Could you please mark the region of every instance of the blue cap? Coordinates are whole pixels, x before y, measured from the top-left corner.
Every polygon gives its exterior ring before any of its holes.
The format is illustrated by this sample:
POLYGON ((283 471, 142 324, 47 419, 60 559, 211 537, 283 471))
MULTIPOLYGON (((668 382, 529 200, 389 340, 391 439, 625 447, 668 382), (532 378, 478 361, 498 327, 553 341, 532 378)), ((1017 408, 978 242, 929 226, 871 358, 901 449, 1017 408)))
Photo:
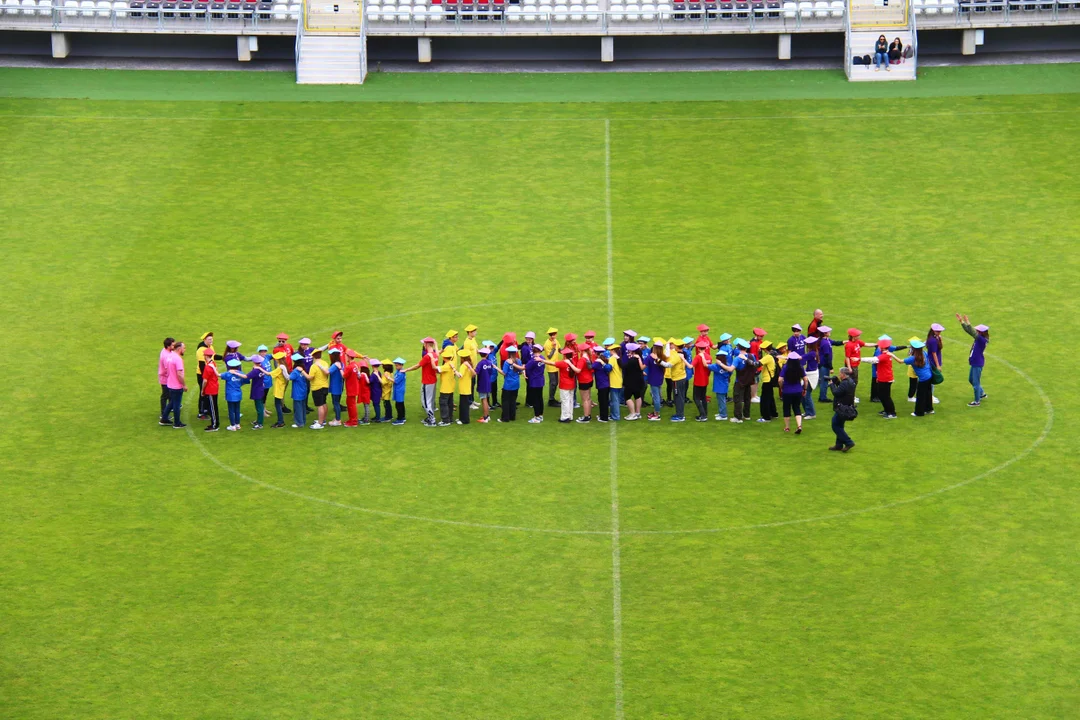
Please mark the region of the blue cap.
POLYGON ((689 344, 693 343, 693 338, 687 336, 682 339, 683 344, 689 344))
POLYGON ((305 357, 302 353, 296 352, 290 357, 294 361, 302 361, 305 357))
POLYGON ((267 351, 270 349, 264 344, 258 346, 257 351, 258 352, 267 351))
POLYGON ((925 343, 918 340, 916 340, 911 342, 910 346, 916 349, 920 349, 925 347, 925 343))
POLYGON ((639 345, 647 345, 651 342, 652 338, 647 336, 643 336, 639 338, 638 337, 637 341, 639 345))
POLYGON ((878 338, 879 341, 885 340, 889 340, 890 341, 893 339, 889 336, 887 335, 883 335, 878 338))
POLYGON ((406 360, 404 358, 398 357, 392 361, 396 364, 405 364, 406 360))
POLYGON ((719 342, 724 342, 731 339, 732 335, 729 333, 724 332, 726 333, 721 334, 719 338, 719 342))
POLYGON ((606 350, 599 354, 602 358, 606 359, 610 358, 611 354, 609 351, 606 350))
POLYGON ((603 343, 601 344, 605 346, 615 344, 616 342, 615 338, 611 337, 609 337, 604 339, 603 343))
POLYGON ((230 360, 226 363, 228 367, 240 367, 242 363, 239 359, 233 359, 230 360))
POLYGON ((745 349, 750 349, 750 343, 746 340, 742 338, 739 338, 734 341, 736 345, 745 349))
POLYGON ((488 340, 484 340, 483 342, 482 340, 482 346, 489 347, 494 347, 495 343, 492 341, 488 340))

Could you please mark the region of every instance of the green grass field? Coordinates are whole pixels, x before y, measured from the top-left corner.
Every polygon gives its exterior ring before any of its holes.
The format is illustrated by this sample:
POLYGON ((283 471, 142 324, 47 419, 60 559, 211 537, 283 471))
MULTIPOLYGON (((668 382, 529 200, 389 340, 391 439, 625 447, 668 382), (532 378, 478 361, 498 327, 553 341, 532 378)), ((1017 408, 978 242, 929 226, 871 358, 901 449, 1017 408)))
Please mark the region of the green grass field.
POLYGON ((273 74, 106 73, 5 71, 0 111, 0 352, 9 371, 0 399, 0 718, 37 718, 1072 718, 1080 714, 1078 402, 1070 324, 1080 309, 1079 87, 1075 65, 1018 75, 1015 68, 944 69, 888 96, 804 73, 835 90, 807 95, 796 72, 665 79, 720 100, 674 102, 654 76, 640 94, 625 76, 545 79, 539 102, 524 102, 520 76, 446 78, 453 95, 478 82, 490 103, 423 103, 414 78, 379 76, 384 102, 292 102, 370 98, 272 96, 273 74), (715 423, 524 424, 427 429, 419 425, 419 376, 410 375, 407 426, 203 433, 186 402, 191 434, 156 426, 155 360, 165 334, 194 342, 205 329, 253 347, 283 330, 324 342, 334 327, 369 355, 416 357, 420 337, 476 322, 482 338, 546 328, 684 336, 703 320, 717 333, 805 324, 819 306, 832 326, 904 338, 936 321, 946 323, 945 376, 935 417, 880 421, 864 398, 852 454, 833 454, 826 411, 797 438, 772 425, 715 423), (951 316, 958 310, 993 326, 985 404, 970 410, 965 336, 951 316), (585 82, 603 102, 575 102, 585 82))

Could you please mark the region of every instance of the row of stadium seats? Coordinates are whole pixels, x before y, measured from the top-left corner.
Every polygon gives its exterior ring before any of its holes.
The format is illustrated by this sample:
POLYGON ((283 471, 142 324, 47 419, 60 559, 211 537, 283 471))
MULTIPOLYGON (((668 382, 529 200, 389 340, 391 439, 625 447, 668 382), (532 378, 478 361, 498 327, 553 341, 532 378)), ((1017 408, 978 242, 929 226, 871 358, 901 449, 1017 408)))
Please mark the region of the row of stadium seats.
POLYGON ((957 0, 912 0, 912 9, 915 14, 933 15, 938 13, 943 14, 954 14, 957 10, 958 4, 957 0))
MULTIPOLYGON (((507 22, 597 22, 602 15, 599 4, 538 2, 534 0, 523 0, 522 4, 506 5, 504 0, 482 2, 451 0, 433 0, 430 6, 423 0, 390 0, 379 4, 371 4, 365 8, 369 22, 395 22, 453 20, 457 18, 476 19, 498 18, 504 11, 507 22)), ((843 17, 845 10, 844 0, 804 0, 800 2, 775 0, 726 0, 719 2, 687 3, 614 3, 609 6, 609 19, 614 22, 627 22, 684 19, 747 17, 752 11, 756 17, 812 18, 843 17)))
MULTIPOLYGON (((67 17, 108 18, 114 13, 117 18, 138 17, 145 12, 155 12, 160 9, 170 11, 177 9, 208 13, 219 17, 229 13, 239 13, 243 10, 257 12, 261 18, 295 22, 301 11, 301 5, 273 4, 266 2, 196 2, 192 0, 117 0, 111 2, 107 0, 56 0, 55 9, 67 17)), ((3 13, 11 14, 50 16, 54 11, 54 0, 7 0, 3 13)))

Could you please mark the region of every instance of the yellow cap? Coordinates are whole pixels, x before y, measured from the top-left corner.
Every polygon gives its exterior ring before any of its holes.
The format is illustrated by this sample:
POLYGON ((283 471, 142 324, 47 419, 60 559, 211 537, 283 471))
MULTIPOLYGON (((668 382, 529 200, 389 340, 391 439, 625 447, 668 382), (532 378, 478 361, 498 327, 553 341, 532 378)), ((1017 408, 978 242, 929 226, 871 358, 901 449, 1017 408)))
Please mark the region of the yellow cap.
POLYGON ((466 326, 465 325, 464 331, 467 332, 472 332, 478 330, 478 327, 474 324, 470 324, 466 326))
POLYGON ((760 343, 760 348, 763 349, 768 349, 773 346, 772 345, 771 341, 765 340, 760 343))
POLYGON ((448 330, 445 336, 446 338, 450 338, 456 335, 458 335, 458 331, 457 330, 451 329, 452 330, 448 330))
POLYGON ((684 344, 682 340, 677 338, 672 338, 670 341, 671 344, 676 347, 680 347, 684 344))
POLYGON ((909 338, 908 342, 909 344, 913 342, 920 341, 922 341, 922 339, 916 336, 912 336, 914 337, 909 338))
POLYGON ((462 348, 464 349, 459 350, 457 354, 461 357, 471 357, 471 353, 469 350, 462 348))
POLYGON ((553 327, 549 327, 547 334, 556 334, 558 333, 558 329, 553 327))
POLYGON ((211 330, 203 333, 200 337, 200 341, 205 341, 205 339, 212 334, 211 330))
POLYGON ((448 346, 444 348, 441 354, 441 357, 446 358, 453 358, 456 353, 456 348, 453 346, 448 346))

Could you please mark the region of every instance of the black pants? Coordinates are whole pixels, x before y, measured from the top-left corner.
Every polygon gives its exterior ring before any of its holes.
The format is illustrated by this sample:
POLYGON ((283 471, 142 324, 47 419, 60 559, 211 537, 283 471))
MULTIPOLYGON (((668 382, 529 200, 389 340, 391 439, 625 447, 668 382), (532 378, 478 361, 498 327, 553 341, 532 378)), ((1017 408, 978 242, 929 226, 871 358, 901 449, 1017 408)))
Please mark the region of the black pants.
POLYGON ((470 395, 459 395, 459 421, 463 424, 470 424, 470 407, 473 401, 473 395, 469 394, 470 395))
POLYGON ((761 418, 771 420, 778 417, 775 394, 775 387, 772 381, 763 383, 759 389, 760 401, 760 409, 761 418))
POLYGON ((932 385, 930 380, 919 381, 917 385, 916 394, 915 412, 916 416, 922 416, 932 411, 932 385))
POLYGON ((397 415, 396 419, 400 421, 405 420, 405 406, 404 402, 395 402, 396 415, 397 415))
POLYGON ((693 400, 698 411, 698 417, 708 418, 707 386, 697 386, 695 385, 693 389, 693 400))
POLYGON ((209 417, 210 423, 211 423, 210 427, 218 428, 219 426, 218 395, 206 395, 201 397, 206 408, 206 413, 209 417))
POLYGON ((610 402, 610 387, 605 388, 597 388, 598 401, 599 405, 599 419, 606 422, 609 418, 610 402))
POLYGON ((909 384, 907 398, 915 398, 916 394, 918 382, 917 378, 909 378, 909 384))
POLYGON ((734 386, 734 417, 737 419, 746 420, 750 419, 751 395, 751 385, 744 385, 737 383, 734 386))
MULTIPOLYGON (((168 387, 167 384, 161 384, 160 405, 160 417, 164 417, 166 406, 168 405, 169 397, 168 387)), ((202 382, 201 378, 197 378, 200 390, 202 382)), ((200 396, 200 410, 201 412, 202 401, 200 396)))
POLYGON ((895 406, 891 397, 892 382, 879 382, 877 383, 878 389, 878 396, 882 405, 886 415, 896 415, 895 406))
POLYGON ((803 396, 801 392, 796 393, 782 393, 783 417, 788 418, 793 415, 801 416, 803 412, 802 403, 803 396))
POLYGON ((688 383, 688 379, 684 378, 674 382, 674 396, 675 416, 684 418, 686 395, 686 390, 688 383))
POLYGON ((870 402, 880 401, 880 389, 878 380, 874 377, 871 382, 871 387, 870 402))
POLYGON ((196 380, 199 391, 199 395, 197 407, 197 414, 202 417, 209 415, 209 401, 207 396, 203 396, 201 392, 203 381, 201 368, 196 376, 196 380))
POLYGON ((440 421, 444 423, 450 423, 453 419, 453 412, 452 408, 453 404, 453 393, 439 393, 439 399, 440 421))
POLYGON ((498 389, 498 377, 497 373, 492 375, 492 380, 490 398, 491 407, 500 407, 498 389))
POLYGON ((518 390, 507 390, 504 388, 502 395, 502 412, 501 421, 508 422, 516 420, 516 413, 518 390))
POLYGON ((527 387, 526 398, 526 405, 532 408, 535 417, 540 417, 543 415, 544 403, 544 396, 543 387, 527 387))
POLYGON ((547 376, 549 392, 548 397, 548 403, 553 406, 560 406, 559 400, 557 398, 557 394, 559 378, 559 372, 552 373, 548 372, 547 376))
POLYGON ((666 377, 665 381, 666 391, 666 400, 670 405, 673 401, 674 397, 674 383, 672 379, 666 377))
POLYGON ((388 421, 391 419, 392 413, 392 403, 390 399, 384 399, 383 405, 385 420, 388 421))

